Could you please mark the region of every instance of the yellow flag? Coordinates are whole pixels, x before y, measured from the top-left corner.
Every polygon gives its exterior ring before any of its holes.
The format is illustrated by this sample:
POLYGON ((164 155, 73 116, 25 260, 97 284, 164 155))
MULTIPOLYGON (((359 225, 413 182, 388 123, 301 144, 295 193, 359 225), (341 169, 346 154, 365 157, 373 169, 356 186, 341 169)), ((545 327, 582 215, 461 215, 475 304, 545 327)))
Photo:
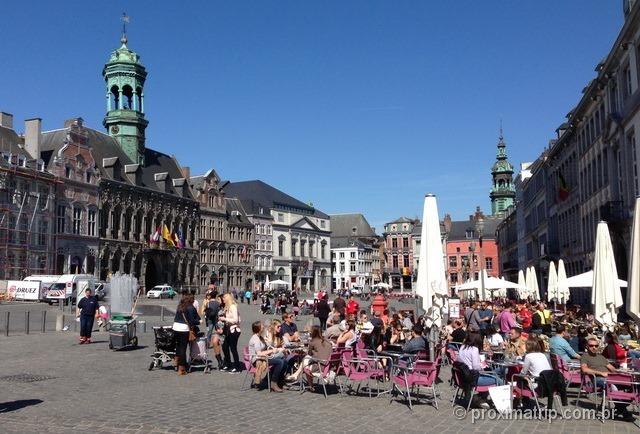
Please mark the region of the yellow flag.
POLYGON ((170 245, 172 248, 174 245, 174 243, 172 239, 171 234, 166 225, 164 225, 163 230, 163 237, 169 246, 170 245))

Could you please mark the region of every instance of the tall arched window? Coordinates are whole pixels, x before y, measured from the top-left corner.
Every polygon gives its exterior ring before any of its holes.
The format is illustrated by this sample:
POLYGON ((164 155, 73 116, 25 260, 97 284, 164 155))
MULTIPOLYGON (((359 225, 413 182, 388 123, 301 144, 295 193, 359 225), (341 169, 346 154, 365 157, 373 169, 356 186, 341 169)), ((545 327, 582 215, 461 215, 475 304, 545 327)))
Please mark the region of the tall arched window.
POLYGON ((123 103, 122 108, 124 109, 128 109, 130 110, 134 108, 133 105, 133 90, 130 85, 125 85, 122 90, 123 99, 123 103))

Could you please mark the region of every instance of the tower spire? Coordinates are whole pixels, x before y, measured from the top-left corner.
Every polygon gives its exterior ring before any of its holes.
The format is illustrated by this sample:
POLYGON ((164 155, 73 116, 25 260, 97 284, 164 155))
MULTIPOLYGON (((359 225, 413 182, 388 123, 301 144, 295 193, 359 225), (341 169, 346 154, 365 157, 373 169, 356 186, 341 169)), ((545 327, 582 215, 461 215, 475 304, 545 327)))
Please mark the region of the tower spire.
POLYGON ((506 144, 504 140, 503 131, 502 119, 500 119, 499 139, 497 145, 496 161, 493 166, 491 171, 493 183, 490 195, 493 215, 502 215, 508 208, 514 204, 515 198, 515 188, 513 184, 513 167, 508 161, 506 149, 506 144))
POLYGON ((122 23, 122 33, 121 42, 125 47, 127 43, 128 42, 126 25, 131 22, 130 21, 130 17, 125 13, 127 12, 123 12, 121 19, 122 23))

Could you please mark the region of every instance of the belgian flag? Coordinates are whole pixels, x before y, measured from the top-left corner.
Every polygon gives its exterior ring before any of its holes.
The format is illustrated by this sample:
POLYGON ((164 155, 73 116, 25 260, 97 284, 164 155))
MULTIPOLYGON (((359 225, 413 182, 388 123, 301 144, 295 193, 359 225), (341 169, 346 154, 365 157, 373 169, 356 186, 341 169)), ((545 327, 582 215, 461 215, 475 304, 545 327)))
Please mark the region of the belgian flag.
POLYGON ((559 173, 558 178, 559 176, 559 185, 558 196, 560 201, 565 201, 569 196, 570 191, 569 190, 567 183, 562 173, 559 173))

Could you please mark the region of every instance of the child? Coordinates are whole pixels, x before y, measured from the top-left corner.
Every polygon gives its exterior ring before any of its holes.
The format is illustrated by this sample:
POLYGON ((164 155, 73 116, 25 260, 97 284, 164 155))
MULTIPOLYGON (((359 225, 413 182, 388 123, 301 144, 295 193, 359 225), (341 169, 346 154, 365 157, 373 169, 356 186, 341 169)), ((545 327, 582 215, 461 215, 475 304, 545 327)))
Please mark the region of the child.
POLYGON ((109 316, 107 309, 104 305, 101 305, 98 310, 98 328, 99 332, 103 327, 106 332, 106 328, 109 316))

